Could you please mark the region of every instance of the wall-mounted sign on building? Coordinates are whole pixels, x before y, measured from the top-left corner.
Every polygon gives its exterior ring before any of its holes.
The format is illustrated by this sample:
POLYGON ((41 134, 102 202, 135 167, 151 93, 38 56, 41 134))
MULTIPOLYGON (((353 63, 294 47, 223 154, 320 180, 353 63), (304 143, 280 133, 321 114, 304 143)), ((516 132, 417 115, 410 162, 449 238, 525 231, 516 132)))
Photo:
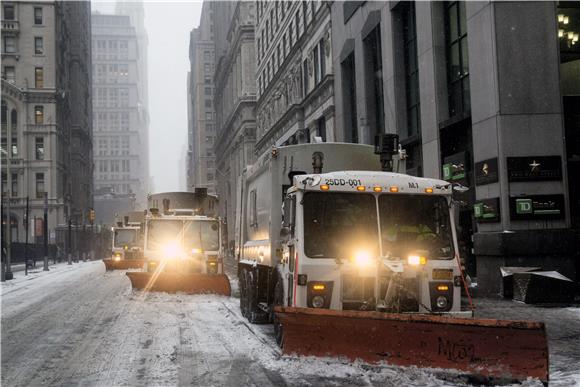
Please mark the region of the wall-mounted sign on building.
POLYGON ((511 182, 534 181, 562 180, 562 165, 560 156, 531 156, 529 157, 507 157, 508 180, 511 182))
POLYGON ((564 195, 560 194, 556 195, 538 195, 514 197, 510 197, 510 216, 512 220, 524 220, 563 219, 565 214, 564 195))
POLYGON ((495 158, 490 159, 475 163, 474 169, 475 177, 475 183, 479 186, 494 183, 498 181, 498 160, 499 159, 495 158))
POLYGON ((443 175, 443 179, 450 182, 457 182, 467 186, 467 175, 468 171, 467 166, 468 160, 466 152, 460 152, 447 157, 444 159, 444 163, 442 167, 443 175))
POLYGON ((479 200, 474 204, 474 216, 477 222, 500 222, 500 202, 499 198, 492 198, 479 200))

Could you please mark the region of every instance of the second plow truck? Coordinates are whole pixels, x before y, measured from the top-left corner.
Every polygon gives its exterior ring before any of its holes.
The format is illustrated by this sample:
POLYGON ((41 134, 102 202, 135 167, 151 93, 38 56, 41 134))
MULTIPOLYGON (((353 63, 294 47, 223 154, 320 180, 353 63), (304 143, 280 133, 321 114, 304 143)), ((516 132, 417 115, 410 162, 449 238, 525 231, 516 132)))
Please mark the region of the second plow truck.
POLYGON ((144 213, 140 211, 132 211, 124 215, 121 220, 117 221, 115 226, 111 227, 112 237, 112 258, 103 260, 106 270, 115 270, 138 269, 143 267, 143 237, 142 228, 144 220, 144 213))
POLYGON ((149 210, 145 218, 145 232, 144 253, 145 259, 144 272, 127 272, 134 289, 174 293, 181 292, 190 294, 207 293, 230 295, 231 291, 229 280, 223 272, 223 261, 224 253, 221 241, 221 222, 217 214, 217 196, 208 195, 206 190, 199 189, 194 192, 169 192, 149 195, 149 210))
POLYGON ((473 318, 473 311, 461 311, 461 288, 465 286, 460 264, 454 218, 453 186, 445 181, 389 172, 404 170, 404 155, 394 134, 377 137, 375 149, 368 145, 333 143, 314 143, 273 148, 240 176, 236 225, 236 238, 241 312, 251 322, 273 322, 276 339, 284 353, 312 356, 338 356, 372 362, 452 370, 475 380, 498 382, 535 378, 548 383, 548 348, 544 324, 539 322, 494 320, 473 318))

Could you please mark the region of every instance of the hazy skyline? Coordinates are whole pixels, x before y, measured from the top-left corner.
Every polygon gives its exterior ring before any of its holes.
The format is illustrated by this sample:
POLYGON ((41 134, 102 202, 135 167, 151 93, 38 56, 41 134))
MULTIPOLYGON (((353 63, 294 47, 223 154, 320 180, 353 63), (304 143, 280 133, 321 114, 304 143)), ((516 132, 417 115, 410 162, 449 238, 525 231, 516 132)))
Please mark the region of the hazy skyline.
MULTIPOLYGON (((149 145, 150 174, 153 185, 153 192, 185 190, 184 180, 185 168, 183 157, 183 147, 187 145, 187 73, 189 69, 189 45, 190 31, 199 25, 202 1, 172 1, 168 2, 152 1, 144 1, 145 21, 149 44, 148 49, 149 114, 150 118, 149 133, 149 145)), ((115 2, 92 0, 92 9, 104 13, 113 13, 115 2)))

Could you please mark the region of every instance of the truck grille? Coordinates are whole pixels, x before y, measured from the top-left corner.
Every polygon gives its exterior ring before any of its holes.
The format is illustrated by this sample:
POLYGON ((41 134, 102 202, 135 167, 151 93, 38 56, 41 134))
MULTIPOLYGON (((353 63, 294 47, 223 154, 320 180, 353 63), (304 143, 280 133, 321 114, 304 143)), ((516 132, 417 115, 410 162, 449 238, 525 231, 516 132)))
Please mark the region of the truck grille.
POLYGON ((375 304, 375 297, 374 299, 375 291, 375 277, 362 277, 351 275, 353 276, 344 276, 342 282, 342 306, 343 310, 374 310, 375 304))

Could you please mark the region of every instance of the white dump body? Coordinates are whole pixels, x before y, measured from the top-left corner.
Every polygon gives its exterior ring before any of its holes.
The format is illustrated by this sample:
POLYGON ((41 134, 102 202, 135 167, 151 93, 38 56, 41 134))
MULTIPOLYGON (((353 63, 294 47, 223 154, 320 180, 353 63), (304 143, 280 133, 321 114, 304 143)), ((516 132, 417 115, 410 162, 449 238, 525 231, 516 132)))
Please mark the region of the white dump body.
POLYGON ((380 171, 379 157, 375 155, 373 146, 347 143, 318 143, 314 144, 304 144, 275 148, 265 154, 253 165, 247 168, 240 180, 238 196, 241 206, 236 215, 236 252, 240 260, 249 260, 263 265, 276 266, 276 243, 279 238, 282 218, 282 203, 285 190, 291 186, 290 173, 313 173, 313 155, 318 152, 322 153, 322 172, 359 170, 374 171, 380 171))

